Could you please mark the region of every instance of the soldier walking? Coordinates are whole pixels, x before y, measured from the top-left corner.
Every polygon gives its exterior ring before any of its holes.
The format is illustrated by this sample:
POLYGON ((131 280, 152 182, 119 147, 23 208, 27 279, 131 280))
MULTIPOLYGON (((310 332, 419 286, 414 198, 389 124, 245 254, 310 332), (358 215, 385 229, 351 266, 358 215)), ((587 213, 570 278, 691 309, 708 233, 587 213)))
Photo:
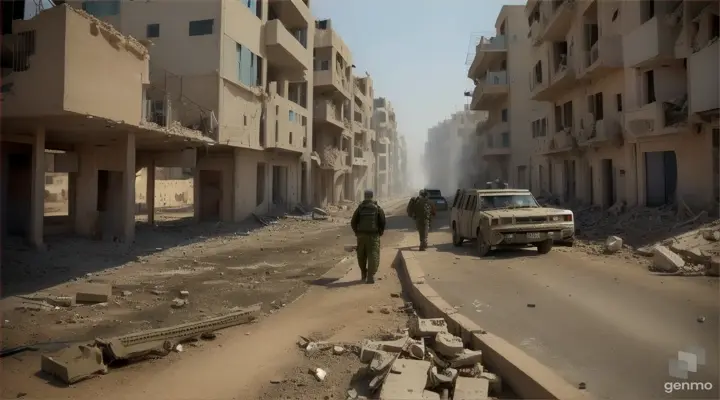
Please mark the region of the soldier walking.
POLYGON ((357 258, 361 273, 362 280, 369 284, 374 284, 374 276, 378 269, 380 260, 380 238, 384 233, 386 225, 386 219, 384 211, 377 202, 373 200, 374 194, 372 190, 366 190, 364 193, 364 199, 355 211, 351 220, 351 227, 357 238, 357 258))
POLYGON ((419 250, 424 252, 427 248, 427 241, 431 218, 436 215, 434 204, 432 204, 428 198, 428 194, 426 190, 421 190, 420 195, 414 203, 414 214, 420 240, 419 250))

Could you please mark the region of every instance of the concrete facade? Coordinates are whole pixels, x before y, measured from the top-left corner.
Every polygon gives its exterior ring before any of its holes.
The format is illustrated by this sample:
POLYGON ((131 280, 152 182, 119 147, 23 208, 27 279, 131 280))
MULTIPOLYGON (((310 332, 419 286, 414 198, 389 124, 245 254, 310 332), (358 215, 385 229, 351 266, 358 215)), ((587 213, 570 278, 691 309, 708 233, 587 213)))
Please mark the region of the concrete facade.
MULTIPOLYGON (((391 163, 381 150, 373 124, 375 94, 371 77, 354 75, 351 52, 327 20, 317 22, 310 12, 309 0, 218 0, 172 4, 157 2, 63 0, 27 20, 17 20, 3 29, 3 62, 2 173, 3 234, 22 235, 41 248, 46 225, 88 236, 133 242, 136 202, 148 209, 148 222, 154 222, 154 208, 192 205, 195 220, 239 221, 253 215, 288 211, 298 204, 324 204, 359 199, 364 189, 375 189, 379 198, 391 194, 389 189, 380 192, 376 167, 382 153, 388 169, 391 163), (50 222, 43 212, 47 173, 66 174, 66 214, 50 222), (165 167, 191 173, 192 181, 155 187, 165 167)), ((398 139, 394 134, 385 151, 398 139)), ((54 200, 61 194, 49 193, 54 200)))
POLYGON ((565 201, 610 207, 615 204, 654 206, 685 203, 694 210, 716 208, 720 198, 718 98, 718 4, 710 1, 637 1, 621 2, 578 0, 530 0, 524 8, 524 25, 512 7, 504 6, 497 21, 501 30, 504 15, 508 16, 504 32, 513 38, 506 46, 509 89, 504 89, 497 72, 501 71, 503 40, 497 38, 481 42, 469 74, 478 84, 473 95, 473 108, 484 108, 497 102, 488 99, 509 97, 508 113, 510 145, 504 157, 523 159, 529 156, 526 179, 520 175, 521 164, 512 161, 508 174, 511 185, 530 188, 537 194, 551 194, 565 201), (514 45, 522 56, 512 57, 514 45), (513 102, 526 94, 528 100, 513 102))
POLYGON ((407 175, 407 148, 404 137, 399 134, 395 111, 391 101, 384 97, 378 97, 373 100, 374 110, 372 120, 372 126, 377 134, 374 144, 376 159, 376 185, 378 192, 385 196, 392 196, 404 193, 408 190, 406 179, 407 175))

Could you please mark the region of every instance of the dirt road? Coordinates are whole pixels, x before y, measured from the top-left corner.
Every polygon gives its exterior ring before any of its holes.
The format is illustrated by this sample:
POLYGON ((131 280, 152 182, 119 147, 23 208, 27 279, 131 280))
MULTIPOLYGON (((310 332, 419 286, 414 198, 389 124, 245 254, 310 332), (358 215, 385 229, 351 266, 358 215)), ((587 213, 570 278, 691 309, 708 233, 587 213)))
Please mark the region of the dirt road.
POLYGON ((533 249, 514 251, 499 251, 481 259, 476 257, 472 242, 456 249, 452 245, 449 231, 431 233, 429 252, 415 254, 426 274, 430 275, 429 284, 446 300, 485 329, 505 339, 555 370, 569 382, 576 384, 586 382, 588 392, 600 398, 623 399, 676 398, 718 398, 718 314, 718 279, 710 277, 661 276, 649 273, 645 268, 619 257, 588 255, 582 250, 560 247, 541 257, 533 249), (670 377, 669 360, 677 360, 679 351, 691 351, 698 347, 704 349, 705 359, 686 380, 670 377), (667 382, 710 382, 711 390, 667 389, 667 382))
MULTIPOLYGON (((66 388, 46 384, 43 376, 37 377, 38 354, 30 353, 2 359, 3 381, 13 383, 3 386, 2 398, 24 393, 37 398, 96 398, 100 393, 106 398, 207 398, 211 392, 214 398, 275 398, 272 393, 300 390, 306 393, 313 388, 297 387, 293 380, 281 379, 282 384, 269 384, 270 380, 282 370, 291 375, 305 361, 300 354, 295 354, 297 335, 337 336, 340 340, 359 340, 361 335, 369 335, 389 326, 404 325, 404 317, 395 314, 367 313, 367 307, 398 306, 403 300, 391 298, 390 293, 401 291, 389 268, 395 251, 385 251, 382 262, 385 277, 377 286, 355 285, 351 275, 346 281, 323 286, 326 281, 318 278, 329 270, 341 276, 353 263, 344 263, 336 270, 330 270, 346 255, 342 246, 353 241, 346 221, 337 217, 333 223, 287 222, 261 232, 235 238, 225 243, 206 244, 203 252, 177 249, 169 250, 176 258, 167 255, 152 262, 138 263, 109 272, 110 278, 102 273, 89 277, 113 283, 116 292, 133 291, 129 297, 114 296, 118 303, 81 309, 91 315, 96 315, 104 321, 72 324, 45 324, 33 332, 36 337, 46 335, 55 340, 62 338, 89 338, 102 333, 117 333, 190 320, 225 309, 265 300, 266 311, 275 315, 251 326, 241 326, 224 332, 217 341, 201 343, 203 349, 193 349, 158 360, 132 365, 100 378, 66 388), (190 291, 190 305, 179 310, 171 308, 168 302, 180 289, 190 291), (169 293, 159 295, 148 293, 158 286, 169 293), (130 304, 146 308, 132 311, 130 304), (308 229, 308 224, 317 224, 315 230, 308 229), (137 319, 148 322, 133 324, 137 319), (292 301, 307 291, 298 301, 292 301), (116 319, 107 321, 110 314, 116 319)), ((402 215, 388 218, 393 228, 383 238, 385 249, 391 249, 406 236, 407 218, 402 215)), ((79 308, 68 310, 17 311, 14 318, 27 317, 32 321, 51 321, 61 313, 79 313, 79 308)), ((325 393, 336 389, 338 397, 347 389, 347 382, 332 384, 344 374, 330 372, 334 377, 317 390, 325 393)), ((387 211, 404 210, 405 199, 385 204, 387 211)), ((16 329, 14 339, 17 344, 22 341, 22 330, 16 329)), ((59 286, 66 290, 79 282, 59 286)), ((29 323, 23 323, 24 329, 33 329, 29 323)))

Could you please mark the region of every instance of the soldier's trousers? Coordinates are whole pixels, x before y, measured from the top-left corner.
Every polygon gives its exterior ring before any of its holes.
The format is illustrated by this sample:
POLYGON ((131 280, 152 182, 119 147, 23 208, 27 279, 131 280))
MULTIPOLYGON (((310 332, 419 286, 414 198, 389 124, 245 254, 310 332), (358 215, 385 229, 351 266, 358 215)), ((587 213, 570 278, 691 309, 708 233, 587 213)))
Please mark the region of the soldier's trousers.
POLYGON ((366 273, 368 278, 374 277, 379 267, 380 257, 380 236, 377 234, 357 234, 357 256, 358 262, 361 272, 366 273))
POLYGON ((430 228, 430 223, 429 219, 424 219, 420 218, 416 220, 416 225, 418 232, 420 240, 420 248, 426 248, 427 244, 428 232, 430 228))

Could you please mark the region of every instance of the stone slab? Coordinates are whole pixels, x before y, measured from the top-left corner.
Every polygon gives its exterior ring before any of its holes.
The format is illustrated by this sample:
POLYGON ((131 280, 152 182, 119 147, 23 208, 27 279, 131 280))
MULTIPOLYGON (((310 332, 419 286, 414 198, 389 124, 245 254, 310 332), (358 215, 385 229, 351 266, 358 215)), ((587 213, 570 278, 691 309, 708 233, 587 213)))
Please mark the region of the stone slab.
POLYGON ((389 373, 382 387, 379 398, 381 400, 396 400, 400 399, 407 400, 423 400, 428 398, 424 394, 428 378, 428 372, 431 367, 431 362, 422 360, 398 359, 393 364, 391 373, 389 373))
POLYGON ((455 383, 453 398, 453 400, 483 400, 489 398, 489 383, 488 379, 476 378, 458 377, 455 383))
POLYGON ((76 303, 101 303, 108 302, 112 294, 112 285, 89 283, 81 286, 76 293, 76 303))

